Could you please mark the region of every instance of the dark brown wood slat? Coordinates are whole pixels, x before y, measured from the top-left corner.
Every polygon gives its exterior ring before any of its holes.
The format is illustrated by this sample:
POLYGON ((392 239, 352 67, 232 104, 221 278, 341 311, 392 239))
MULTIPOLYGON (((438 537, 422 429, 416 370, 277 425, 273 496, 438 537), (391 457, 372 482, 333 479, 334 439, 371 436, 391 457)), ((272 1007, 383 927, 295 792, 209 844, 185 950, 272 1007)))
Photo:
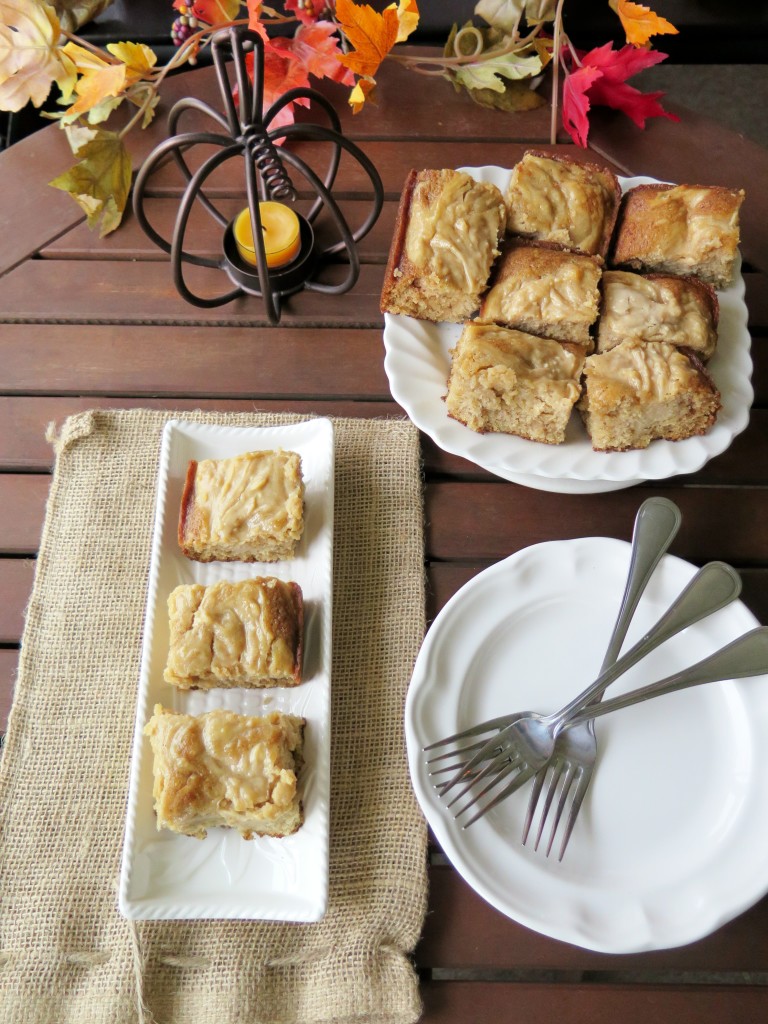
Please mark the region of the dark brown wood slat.
POLYGON ((391 400, 383 363, 383 349, 380 329, 314 330, 310 333, 295 327, 242 327, 233 322, 220 329, 205 326, 97 325, 0 325, 0 356, 3 361, 3 391, 82 394, 91 391, 118 394, 151 394, 215 396, 353 398, 391 400))
MULTIPOLYGON (((20 643, 24 625, 24 612, 31 593, 35 569, 35 561, 30 559, 16 559, 0 558, 0 644, 16 644, 20 643)), ((9 677, 0 669, 0 691, 2 693, 9 677)))
MULTIPOLYGON (((168 257, 143 231, 133 213, 129 210, 119 230, 101 239, 83 223, 43 248, 41 256, 53 259, 134 259, 167 261, 168 257)), ((193 209, 185 235, 184 249, 189 253, 219 260, 221 254, 223 230, 219 223, 197 204, 193 209)), ((384 202, 381 214, 372 229, 359 243, 358 252, 362 262, 384 262, 388 254, 398 203, 395 199, 384 202)), ((179 197, 149 199, 144 206, 153 228, 169 242, 172 238, 176 215, 179 208, 179 197)), ((365 221, 370 204, 363 200, 341 200, 339 205, 350 227, 354 230, 365 221)), ((245 206, 245 195, 238 197, 225 197, 215 204, 221 214, 231 220, 245 206)), ((329 244, 337 239, 315 221, 315 235, 318 246, 329 244)), ((300 200, 296 205, 298 212, 307 212, 310 203, 300 200)))
MULTIPOLYGON (((498 133, 495 138, 477 139, 477 135, 469 135, 458 148, 454 139, 403 139, 394 144, 389 141, 362 141, 360 147, 374 165, 381 179, 385 194, 392 199, 399 196, 408 171, 413 168, 493 165, 511 168, 530 146, 526 142, 500 141, 498 133)), ((333 192, 343 195, 369 195, 371 190, 370 178, 361 166, 350 158, 342 159, 333 192)), ((240 160, 232 160, 222 165, 206 182, 206 192, 212 196, 241 194, 243 190, 243 172, 240 160)), ((185 184, 185 179, 175 164, 170 161, 156 167, 147 183, 147 196, 176 195, 185 184)), ((312 143, 302 143, 295 151, 311 167, 323 168, 327 160, 327 147, 312 143)), ((190 150, 187 160, 192 169, 206 160, 211 150, 196 151, 190 150)), ((555 154, 575 154, 573 145, 537 146, 555 154)), ((614 162, 594 153, 594 162, 617 170, 614 162)), ((297 187, 302 190, 307 186, 297 179, 297 187)))
POLYGON ((479 897, 450 866, 431 866, 430 871, 430 912, 415 955, 417 964, 422 969, 458 969, 611 971, 634 972, 658 970, 742 972, 747 971, 768 971, 768 898, 705 938, 679 948, 638 954, 607 955, 584 949, 543 936, 506 917, 479 897))
POLYGON ((462 1024, 497 1021, 517 1020, 532 1024, 593 1024, 600 1021, 627 1024, 719 1024, 726 1020, 737 1021, 741 1024, 763 1024, 768 1008, 768 991, 760 986, 672 985, 578 985, 571 983, 548 984, 457 981, 425 981, 422 986, 425 1011, 419 1024, 462 1024))
MULTIPOLYGON (((99 264, 96 284, 91 262, 38 260, 28 262, 0 279, 0 308, 3 321, 33 321, 39 317, 39 294, 44 289, 58 321, 76 323, 99 322, 132 323, 220 324, 228 327, 240 324, 267 325, 263 302, 258 297, 244 296, 218 308, 203 309, 186 302, 175 289, 169 268, 152 263, 107 261, 99 264)), ((281 325, 331 325, 351 328, 381 324, 380 295, 383 278, 383 266, 368 265, 361 268, 359 279, 349 294, 330 295, 306 291, 285 300, 281 325)), ((184 276, 191 290, 205 297, 228 294, 233 289, 224 272, 216 269, 193 267, 184 276)), ((323 280, 339 282, 346 278, 346 267, 330 268, 323 280)))
MULTIPOLYGON (((598 535, 629 539, 636 512, 643 499, 659 489, 644 486, 598 495, 567 495, 567 515, 562 514, 565 498, 503 482, 466 484, 448 481, 428 484, 426 494, 427 551, 430 559, 451 560, 459 557, 464 561, 501 558, 527 545, 546 540, 598 535)), ((698 564, 719 557, 735 565, 768 566, 768 489, 700 489, 669 486, 663 492, 680 506, 685 526, 676 539, 673 552, 698 564)))
POLYGON ((0 506, 3 510, 5 528, 0 543, 0 555, 21 555, 36 554, 39 545, 50 481, 50 475, 0 474, 0 506))
POLYGON ((42 472, 51 469, 53 462, 53 449, 45 437, 48 424, 61 425, 66 417, 92 409, 147 408, 177 411, 183 416, 184 411, 198 409, 232 412, 292 412, 307 415, 328 415, 353 418, 402 418, 403 414, 397 405, 391 402, 368 401, 272 400, 161 398, 144 397, 131 399, 120 396, 96 397, 69 397, 57 398, 44 397, 0 397, 0 470, 20 470, 42 472))

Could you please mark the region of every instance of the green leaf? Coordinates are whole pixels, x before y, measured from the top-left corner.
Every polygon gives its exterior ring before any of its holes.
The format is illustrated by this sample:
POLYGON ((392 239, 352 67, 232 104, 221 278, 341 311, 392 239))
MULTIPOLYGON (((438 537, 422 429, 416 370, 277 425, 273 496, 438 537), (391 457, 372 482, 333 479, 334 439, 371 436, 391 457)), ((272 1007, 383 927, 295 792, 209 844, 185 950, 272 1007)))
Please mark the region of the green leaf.
POLYGON ((512 54, 482 61, 454 69, 452 73, 456 81, 466 89, 488 89, 501 93, 506 88, 503 79, 516 80, 533 77, 542 70, 542 62, 538 55, 523 57, 512 54))
POLYGON ((538 108, 546 103, 545 99, 531 87, 530 81, 525 80, 505 81, 503 92, 489 89, 475 89, 469 90, 469 96, 477 103, 482 106, 498 109, 503 111, 516 113, 538 108))
POLYGON ((93 137, 78 148, 79 162, 68 171, 50 182, 51 186, 69 193, 86 214, 89 227, 93 229, 100 225, 100 238, 119 227, 127 203, 131 182, 131 162, 123 142, 117 133, 94 129, 93 137))

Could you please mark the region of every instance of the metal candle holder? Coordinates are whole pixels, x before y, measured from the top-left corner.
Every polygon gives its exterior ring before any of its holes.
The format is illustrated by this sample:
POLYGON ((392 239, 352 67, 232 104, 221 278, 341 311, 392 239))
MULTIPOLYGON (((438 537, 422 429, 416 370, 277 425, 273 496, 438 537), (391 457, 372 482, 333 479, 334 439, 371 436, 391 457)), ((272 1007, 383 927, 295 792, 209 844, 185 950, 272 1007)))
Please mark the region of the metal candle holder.
POLYGON ((339 118, 330 103, 320 93, 308 88, 292 88, 263 113, 264 57, 263 41, 257 33, 241 28, 228 28, 217 34, 212 41, 212 55, 224 108, 223 114, 194 97, 183 98, 172 107, 168 120, 170 137, 154 149, 138 172, 134 188, 133 206, 136 218, 149 238, 171 256, 173 280, 181 296, 195 306, 210 308, 223 305, 247 293, 262 297, 271 324, 279 323, 282 299, 304 289, 338 296, 352 288, 359 276, 360 262, 356 243, 367 234, 379 215, 383 201, 382 181, 367 155, 341 134, 339 118), (284 165, 288 164, 302 175, 314 200, 308 214, 299 214, 300 248, 297 257, 285 267, 268 268, 258 202, 270 200, 294 204, 298 193, 284 165), (256 267, 241 258, 234 236, 233 223, 218 210, 205 193, 204 186, 210 175, 227 160, 243 157, 246 192, 255 245, 256 267), (188 184, 181 198, 171 241, 166 240, 149 224, 143 204, 148 180, 159 163, 170 154, 175 160, 188 184), (353 232, 331 194, 343 149, 360 164, 370 178, 373 194, 368 216, 353 232), (184 244, 189 217, 195 203, 199 203, 223 229, 222 256, 216 260, 186 252, 184 244), (202 297, 191 291, 184 278, 185 263, 223 270, 234 288, 214 297, 202 297), (327 114, 331 127, 307 123, 268 128, 279 112, 296 99, 305 99, 327 114), (323 180, 300 157, 275 141, 305 140, 327 142, 333 147, 323 180), (227 133, 203 131, 177 133, 179 119, 188 110, 202 112, 227 133), (330 214, 338 231, 339 241, 319 250, 312 225, 323 208, 330 214), (317 279, 325 267, 346 251, 348 270, 343 282, 329 285, 317 279), (218 147, 193 173, 185 161, 186 151, 199 144, 218 147), (246 53, 253 53, 253 83, 247 71, 246 53), (237 100, 227 70, 227 62, 233 63, 237 100))

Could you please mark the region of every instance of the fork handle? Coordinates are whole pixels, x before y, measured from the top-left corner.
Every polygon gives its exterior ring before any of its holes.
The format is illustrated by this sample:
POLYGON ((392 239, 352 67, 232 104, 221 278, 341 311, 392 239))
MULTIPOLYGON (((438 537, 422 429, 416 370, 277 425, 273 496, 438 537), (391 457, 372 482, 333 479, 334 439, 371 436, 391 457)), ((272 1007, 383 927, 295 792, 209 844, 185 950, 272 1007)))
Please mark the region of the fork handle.
POLYGON ((757 676, 768 673, 768 627, 762 626, 754 629, 698 663, 657 682, 629 692, 623 695, 583 709, 567 721, 565 728, 569 728, 580 723, 652 698, 709 682, 757 676))
POLYGON ((723 607, 738 597, 741 589, 741 582, 737 572, 723 562, 711 562, 701 568, 670 608, 633 648, 604 672, 589 686, 557 713, 558 728, 567 722, 605 688, 663 642, 706 616, 723 607))
POLYGON ((640 599, 655 569, 676 535, 681 523, 681 512, 675 504, 666 498, 654 496, 643 502, 636 516, 633 533, 631 561, 621 606, 601 668, 602 673, 616 662, 631 621, 640 599))

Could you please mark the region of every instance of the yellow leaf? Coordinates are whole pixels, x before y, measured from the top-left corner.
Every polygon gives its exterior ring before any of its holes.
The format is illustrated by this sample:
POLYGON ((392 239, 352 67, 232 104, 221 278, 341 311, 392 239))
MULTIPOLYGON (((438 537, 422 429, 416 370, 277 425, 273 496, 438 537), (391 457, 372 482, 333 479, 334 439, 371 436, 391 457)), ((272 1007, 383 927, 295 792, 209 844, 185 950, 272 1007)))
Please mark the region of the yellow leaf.
POLYGON ((70 59, 78 73, 82 74, 91 71, 99 70, 110 66, 110 63, 97 54, 88 49, 70 41, 62 48, 62 52, 70 59))
POLYGON ((678 30, 670 22, 656 14, 648 7, 626 0, 618 0, 615 7, 625 31, 627 42, 636 46, 645 46, 652 36, 658 34, 678 34, 678 30))
POLYGON ((141 78, 148 74, 157 63, 157 57, 153 50, 144 44, 138 44, 130 42, 123 42, 112 44, 107 44, 106 49, 114 56, 125 64, 129 71, 129 77, 135 79, 141 78))
POLYGON ((351 91, 348 102, 352 109, 354 114, 359 113, 368 99, 374 102, 375 81, 368 79, 360 79, 351 91))
POLYGON ((126 65, 106 65, 103 69, 83 74, 74 87, 79 99, 66 111, 67 115, 80 115, 86 113, 106 99, 119 96, 126 86, 127 82, 126 65))
POLYGON ((50 182, 52 186, 70 194, 87 216, 89 227, 94 228, 101 222, 100 235, 104 236, 119 226, 128 198, 131 182, 131 161, 119 134, 95 129, 92 138, 78 149, 79 162, 67 172, 50 182))
POLYGON ((68 70, 63 63, 58 45, 60 24, 53 8, 39 0, 0 0, 0 110, 17 112, 30 101, 39 108, 47 99, 52 83, 67 80, 68 70))
POLYGON ((419 11, 415 0, 399 0, 399 6, 394 3, 389 5, 389 9, 397 10, 399 28, 396 43, 404 42, 418 26, 419 18, 419 11))
POLYGON ((399 23, 397 11, 391 7, 386 9, 380 14, 368 5, 359 5, 350 0, 336 0, 336 18, 353 50, 339 57, 340 62, 357 74, 364 77, 374 76, 381 62, 396 43, 399 30, 399 23))

